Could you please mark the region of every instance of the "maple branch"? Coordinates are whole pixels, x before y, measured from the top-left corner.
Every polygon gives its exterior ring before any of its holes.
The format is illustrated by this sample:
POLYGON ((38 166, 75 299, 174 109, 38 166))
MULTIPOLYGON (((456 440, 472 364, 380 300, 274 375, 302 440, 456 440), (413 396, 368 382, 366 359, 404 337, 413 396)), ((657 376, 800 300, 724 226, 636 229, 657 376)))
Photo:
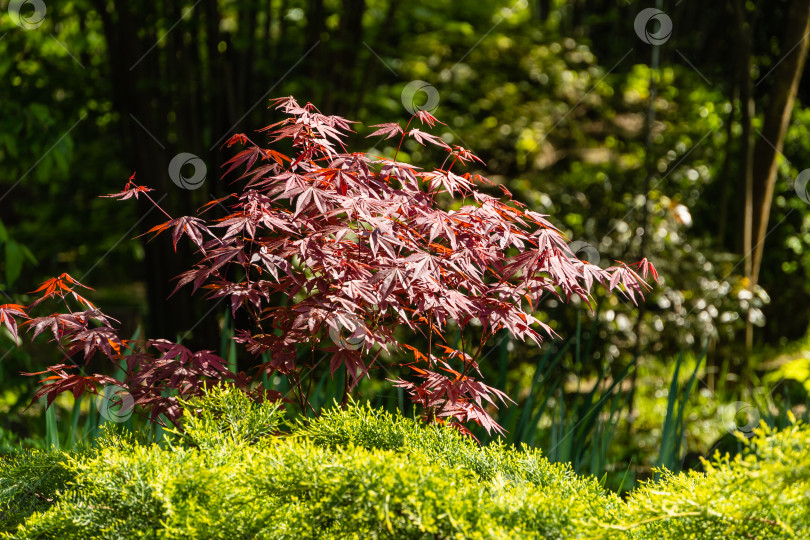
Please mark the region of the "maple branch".
MULTIPOLYGON (((311 390, 313 379, 314 377, 310 376, 309 379, 306 394, 304 399, 307 404, 313 411, 314 414, 315 412, 311 405, 309 401, 309 397, 311 390)), ((310 348, 311 350, 310 361, 312 366, 310 373, 315 370, 315 364, 314 360, 315 352, 314 342, 311 342, 310 348)))
POLYGON ((488 336, 486 332, 482 331, 482 338, 480 342, 478 350, 472 359, 472 362, 476 362, 482 352, 484 347, 489 340, 495 335, 496 331, 494 330, 488 334, 488 336), (486 336, 486 338, 483 337, 486 336))
MULTIPOLYGON (((167 424, 161 420, 159 415, 152 419, 150 416, 139 410, 133 405, 132 411, 131 412, 140 416, 149 422, 152 422, 158 424, 162 427, 167 427, 167 424)), ((112 405, 116 404, 114 400, 103 395, 103 393, 99 394, 97 390, 91 388, 90 393, 94 394, 98 397, 104 396, 112 405)), ((128 390, 128 388, 124 388, 124 390, 128 390)), ((175 426, 180 427, 176 423, 175 426)))
POLYGON ((417 117, 414 114, 409 120, 401 136, 401 138, 394 157, 394 161, 396 161, 399 152, 402 144, 406 137, 407 136, 408 128, 413 119, 417 117))
POLYGON ((464 360, 466 354, 465 349, 466 351, 464 336, 464 329, 459 323, 459 331, 461 344, 462 362, 466 363, 464 360))
POLYGON ((297 375, 296 370, 293 370, 288 373, 287 377, 293 384, 291 385, 294 390, 298 404, 302 411, 306 411, 306 407, 303 400, 303 392, 300 386, 300 381, 297 375))
POLYGON ((349 392, 349 382, 350 376, 349 378, 348 368, 344 367, 346 373, 344 377, 344 384, 343 393, 340 406, 341 405, 342 410, 346 410, 348 402, 349 392))
POLYGON ((160 210, 163 214, 169 218, 169 220, 173 220, 172 216, 170 215, 151 198, 146 192, 143 192, 144 196, 146 196, 158 210, 160 210))
POLYGON ((433 307, 431 307, 429 313, 429 317, 427 321, 429 326, 428 347, 428 365, 430 365, 430 360, 432 356, 432 345, 433 323, 433 307))

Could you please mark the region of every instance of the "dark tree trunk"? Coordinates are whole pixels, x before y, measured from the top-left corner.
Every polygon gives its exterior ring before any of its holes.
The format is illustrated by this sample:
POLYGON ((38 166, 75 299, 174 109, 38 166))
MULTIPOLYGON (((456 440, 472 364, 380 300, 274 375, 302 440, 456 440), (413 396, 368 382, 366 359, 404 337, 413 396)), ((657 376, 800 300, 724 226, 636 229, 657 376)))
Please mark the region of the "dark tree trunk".
MULTIPOLYGON (((752 23, 747 16, 744 0, 734 0, 734 10, 739 47, 740 61, 740 70, 738 75, 740 84, 741 107, 741 124, 742 132, 739 150, 740 154, 739 161, 743 175, 744 197, 742 216, 743 216, 743 230, 741 250, 744 258, 744 271, 750 290, 754 288, 752 280, 753 212, 753 142, 752 123, 755 113, 755 105, 753 97, 753 85, 751 77, 752 59, 752 23)), ((750 349, 753 343, 753 326, 748 322, 745 337, 746 348, 750 349)))
MULTIPOLYGON (((726 149, 723 163, 719 175, 719 179, 721 183, 719 209, 717 229, 717 244, 723 250, 726 246, 726 237, 728 229, 729 209, 733 181, 735 155, 733 143, 733 128, 736 121, 737 109, 737 103, 740 99, 739 82, 739 74, 741 69, 737 66, 732 76, 730 99, 731 108, 726 121, 726 149)), ((729 249, 733 249, 732 245, 729 249)))
POLYGON ((326 96, 325 105, 331 113, 343 115, 348 114, 354 97, 353 86, 356 79, 356 70, 358 57, 357 53, 363 46, 364 39, 362 21, 366 7, 365 0, 343 0, 340 25, 335 37, 335 43, 332 49, 332 59, 330 63, 331 73, 331 78, 334 82, 333 90, 326 96))
POLYGON ((805 0, 792 0, 787 16, 786 27, 780 47, 780 56, 772 74, 773 79, 769 105, 766 110, 761 136, 758 140, 754 151, 753 168, 753 252, 751 278, 754 285, 758 283, 777 173, 778 157, 782 150, 807 55, 810 29, 810 3, 805 0))

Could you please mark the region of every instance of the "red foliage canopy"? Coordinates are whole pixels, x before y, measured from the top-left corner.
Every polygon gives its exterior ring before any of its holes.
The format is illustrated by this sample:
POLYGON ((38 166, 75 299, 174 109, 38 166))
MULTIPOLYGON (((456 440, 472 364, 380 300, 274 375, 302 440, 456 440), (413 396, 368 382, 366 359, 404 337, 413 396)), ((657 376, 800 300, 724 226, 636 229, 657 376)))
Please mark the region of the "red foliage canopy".
MULTIPOLYGON (((490 430, 502 431, 484 407, 509 397, 480 381, 477 360, 487 341, 500 330, 537 344, 554 332, 532 313, 543 295, 552 294, 567 302, 574 294, 588 302, 597 283, 636 302, 648 287, 643 278, 656 271, 646 260, 604 268, 576 259, 560 232, 542 215, 511 199, 511 195, 503 186, 501 199, 478 191, 476 184, 493 184, 481 175, 453 170, 480 161, 470 150, 446 144, 440 137, 409 126, 414 119, 431 128, 438 120, 421 110, 404 129, 395 123, 377 125, 372 136, 411 138, 446 152, 445 167, 427 171, 399 161, 346 150, 343 140, 353 123, 341 117, 323 115, 312 105, 301 106, 290 96, 272 102, 289 117, 264 129, 272 143, 289 141, 294 151, 292 157, 257 145, 240 133, 227 142, 247 147, 227 162, 225 175, 241 170, 242 191, 232 194, 231 214, 212 223, 193 217, 174 218, 152 229, 157 234, 171 229, 175 246, 184 234, 197 248, 202 260, 178 278, 177 287, 207 288, 210 298, 228 297, 233 314, 244 308, 250 315, 254 328, 240 331, 234 339, 255 354, 270 353, 260 372, 287 374, 297 385, 302 406, 306 405, 300 382, 303 370, 296 351, 302 343, 329 355, 331 372, 345 364, 352 388, 384 351, 388 356, 408 349, 414 356, 409 365, 417 382, 396 379, 391 382, 407 390, 413 401, 424 407, 426 419, 459 425, 472 421, 490 430), (436 346, 451 321, 463 329, 471 326, 481 335, 475 347, 436 346), (423 352, 399 340, 403 326, 427 338, 428 348, 423 352), (270 306, 271 296, 280 293, 288 299, 282 306, 270 306), (232 281, 234 264, 242 269, 240 280, 232 281)), ((183 395, 198 393, 205 379, 251 384, 247 376, 228 373, 224 361, 207 351, 193 353, 183 346, 159 340, 146 342, 138 353, 127 357, 127 380, 113 382, 131 391, 136 403, 174 419, 178 407, 162 392, 169 388, 183 395)), ((81 352, 88 358, 98 350, 118 364, 128 343, 118 338, 105 316, 87 302, 88 311, 33 319, 29 323, 36 334, 49 328, 68 353, 81 352), (90 319, 101 325, 90 329, 90 319)), ((54 377, 36 394, 52 398, 58 393, 110 381, 99 374, 92 380, 66 373, 67 365, 51 367, 54 377)), ((39 288, 48 295, 66 296, 78 284, 66 275, 39 288)), ((21 306, 0 306, 0 320, 14 330, 14 316, 27 317, 21 306)), ((124 199, 149 191, 129 181, 124 191, 114 196, 124 199)))

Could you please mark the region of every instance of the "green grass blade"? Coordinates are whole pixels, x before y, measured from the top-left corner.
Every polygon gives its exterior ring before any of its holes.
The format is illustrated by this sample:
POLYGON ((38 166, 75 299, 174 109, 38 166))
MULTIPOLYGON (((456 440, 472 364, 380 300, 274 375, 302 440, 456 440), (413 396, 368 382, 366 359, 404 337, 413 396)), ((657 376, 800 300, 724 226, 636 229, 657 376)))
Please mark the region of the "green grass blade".
POLYGON ((60 450, 60 444, 55 406, 52 402, 51 406, 47 407, 45 411, 46 429, 46 444, 51 449, 60 450))
POLYGON ((670 386, 667 403, 667 410, 662 430, 661 449, 658 465, 672 469, 674 458, 673 454, 674 448, 674 412, 677 400, 678 388, 678 378, 679 372, 683 359, 683 351, 681 351, 677 359, 670 386))
POLYGON ((71 414, 69 433, 67 434, 66 443, 70 448, 74 448, 78 440, 78 432, 77 434, 79 420, 81 411, 81 405, 84 396, 80 395, 74 402, 73 408, 71 414))
POLYGON ((683 419, 684 411, 687 405, 689 397, 696 380, 697 375, 703 361, 706 358, 708 343, 704 348, 696 363, 695 369, 692 373, 685 389, 683 397, 679 405, 675 427, 676 433, 673 458, 675 461, 679 458, 684 431, 683 424, 683 419))
POLYGON ((550 390, 543 393, 543 386, 548 379, 548 375, 555 366, 561 361, 571 344, 570 339, 554 356, 549 363, 549 358, 553 352, 552 348, 546 351, 538 364, 529 392, 517 429, 520 434, 519 442, 533 445, 534 438, 537 427, 551 397, 559 384, 558 380, 550 390), (535 402, 539 403, 539 410, 531 415, 535 402))

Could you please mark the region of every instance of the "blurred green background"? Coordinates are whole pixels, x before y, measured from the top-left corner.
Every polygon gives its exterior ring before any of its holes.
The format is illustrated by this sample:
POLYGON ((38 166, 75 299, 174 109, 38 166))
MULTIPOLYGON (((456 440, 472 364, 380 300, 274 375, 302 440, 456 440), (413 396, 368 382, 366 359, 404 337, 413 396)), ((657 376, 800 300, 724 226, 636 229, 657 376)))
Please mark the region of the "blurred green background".
MULTIPOLYGON (((758 419, 780 426, 788 410, 806 419, 810 373, 810 206, 802 177, 810 147, 810 83, 804 75, 810 8, 801 0, 636 1, 264 0, 46 1, 0 2, 0 303, 28 303, 37 284, 64 271, 97 290, 89 298, 120 322, 122 338, 138 331, 220 351, 246 370, 256 361, 235 352, 223 339, 233 327, 222 306, 180 293, 167 300, 173 277, 194 263, 193 253, 182 247, 175 256, 168 238, 135 238, 162 220, 149 206, 97 198, 120 190, 133 171, 173 216, 188 214, 231 188, 218 180, 220 166, 234 153, 222 145, 233 132, 250 133, 281 118, 267 107, 269 98, 288 95, 365 124, 408 120, 410 108, 439 100, 433 114, 448 125, 437 130, 446 141, 473 149, 486 162, 485 175, 505 185, 532 208, 549 215, 568 237, 594 246, 602 264, 650 258, 664 279, 639 310, 616 298, 597 295, 593 310, 548 299, 539 309, 563 340, 538 348, 505 339, 495 339, 482 368, 519 404, 498 412, 512 442, 539 446, 551 459, 572 461, 578 470, 606 477, 613 489, 626 489, 656 466, 701 467, 697 456, 738 447, 731 432, 749 433, 758 419), (201 157, 208 173, 199 190, 173 184, 166 169, 181 151, 201 157)), ((44 338, 17 348, 7 330, 0 328, 0 446, 70 444, 94 413, 90 399, 77 404, 63 395, 47 416, 39 402, 26 410, 37 379, 20 375, 60 361, 44 338)), ((407 408, 401 396, 376 374, 361 386, 362 396, 381 406, 407 408)), ((329 403, 343 385, 324 375, 316 388, 317 404, 329 403)), ((415 144, 398 155, 421 166, 436 165, 434 155, 415 144)), ((352 149, 373 150, 361 125, 352 149)), ((393 155, 386 141, 372 151, 393 155)))

